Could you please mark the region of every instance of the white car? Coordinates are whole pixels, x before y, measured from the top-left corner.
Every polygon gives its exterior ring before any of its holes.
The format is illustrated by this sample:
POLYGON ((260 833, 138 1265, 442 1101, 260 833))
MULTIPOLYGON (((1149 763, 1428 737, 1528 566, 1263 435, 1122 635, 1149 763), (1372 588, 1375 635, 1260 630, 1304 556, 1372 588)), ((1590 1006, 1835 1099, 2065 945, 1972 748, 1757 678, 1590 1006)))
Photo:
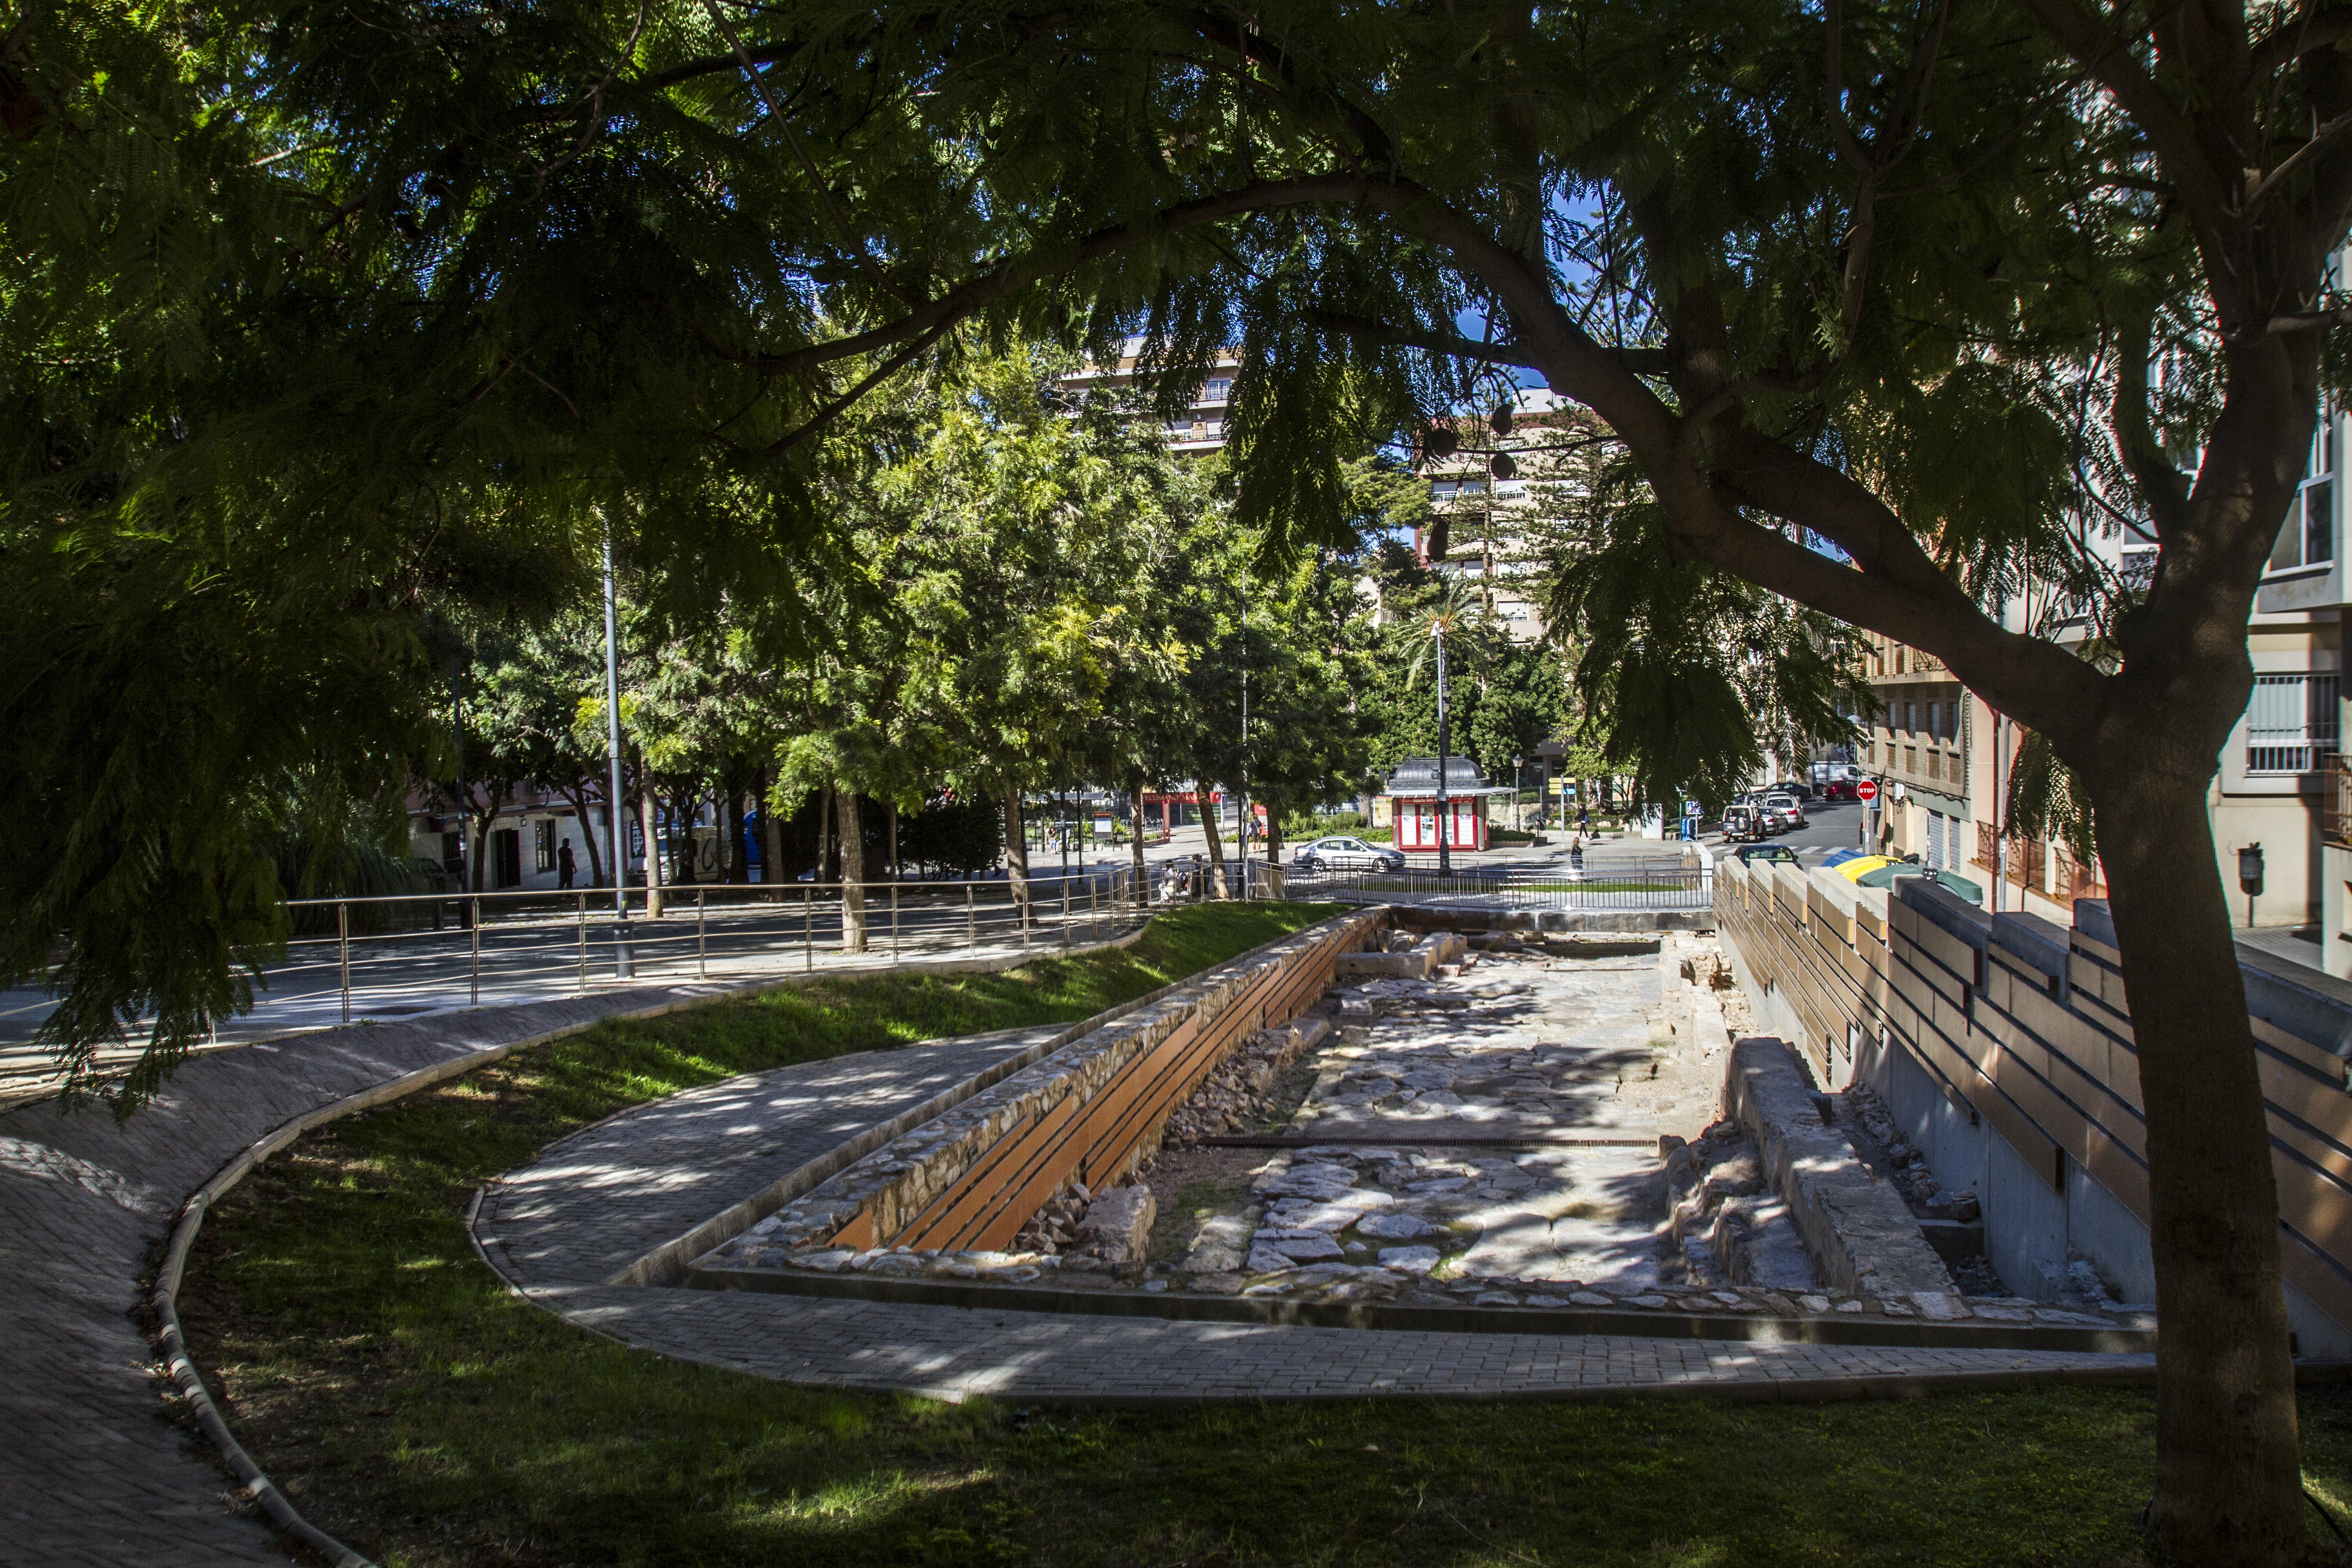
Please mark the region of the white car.
POLYGON ((1402 854, 1393 849, 1376 847, 1357 838, 1337 836, 1320 838, 1301 847, 1294 854, 1291 864, 1297 869, 1307 872, 1328 870, 1402 870, 1406 863, 1402 854))
POLYGON ((1764 809, 1774 816, 1788 827, 1802 827, 1807 821, 1801 800, 1792 793, 1776 790, 1765 794, 1763 801, 1764 809))

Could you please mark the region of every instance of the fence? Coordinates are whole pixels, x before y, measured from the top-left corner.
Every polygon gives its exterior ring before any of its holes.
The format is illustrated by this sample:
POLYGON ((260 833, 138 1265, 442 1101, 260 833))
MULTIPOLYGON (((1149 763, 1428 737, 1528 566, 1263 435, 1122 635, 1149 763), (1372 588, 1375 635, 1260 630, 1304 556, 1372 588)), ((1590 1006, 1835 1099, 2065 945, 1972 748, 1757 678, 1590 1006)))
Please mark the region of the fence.
POLYGON ((1253 862, 1249 872, 1253 896, 1284 897, 1294 900, 1574 910, 1705 910, 1713 905, 1713 871, 1678 860, 1612 864, 1578 870, 1517 872, 1466 870, 1448 874, 1408 868, 1402 871, 1325 871, 1307 873, 1253 862))
POLYGON ((524 996, 582 993, 616 984, 816 969, 820 957, 858 952, 892 963, 990 951, 1055 948, 1115 936, 1139 912, 1132 870, 1123 867, 1029 879, 1025 906, 1007 881, 697 886, 662 889, 663 913, 649 917, 644 889, 626 889, 617 909, 612 889, 290 900, 297 932, 268 975, 270 997, 334 1002, 337 1021, 398 1016, 524 996))

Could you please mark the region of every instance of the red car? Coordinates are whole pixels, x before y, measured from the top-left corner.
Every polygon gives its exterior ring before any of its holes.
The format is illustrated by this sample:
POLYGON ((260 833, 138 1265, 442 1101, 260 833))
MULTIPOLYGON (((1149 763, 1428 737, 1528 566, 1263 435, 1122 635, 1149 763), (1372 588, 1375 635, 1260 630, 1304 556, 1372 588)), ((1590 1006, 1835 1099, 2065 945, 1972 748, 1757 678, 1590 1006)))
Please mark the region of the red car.
POLYGON ((1850 800, 1857 798, 1854 781, 1844 779, 1832 779, 1822 787, 1822 797, 1827 801, 1850 800))

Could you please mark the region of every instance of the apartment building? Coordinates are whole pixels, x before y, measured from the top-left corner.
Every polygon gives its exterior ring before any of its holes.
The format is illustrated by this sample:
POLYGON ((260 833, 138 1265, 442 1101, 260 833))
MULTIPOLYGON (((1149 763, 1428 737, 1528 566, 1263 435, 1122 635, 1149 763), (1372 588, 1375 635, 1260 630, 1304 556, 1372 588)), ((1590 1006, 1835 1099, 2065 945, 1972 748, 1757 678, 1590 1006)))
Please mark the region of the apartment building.
POLYGON ((1545 388, 1524 388, 1511 396, 1507 431, 1496 432, 1492 416, 1461 417, 1452 424, 1460 446, 1453 454, 1418 454, 1415 470, 1430 483, 1433 521, 1414 533, 1413 547, 1423 563, 1442 573, 1472 576, 1481 584, 1486 600, 1515 642, 1536 642, 1544 637, 1547 627, 1534 585, 1541 564, 1543 516, 1556 506, 1560 487, 1577 482, 1577 470, 1566 458, 1569 439, 1591 426, 1592 416, 1545 388))
MULTIPOLYGON (((1220 450, 1227 442, 1226 420, 1234 383, 1240 363, 1236 350, 1221 350, 1212 369, 1188 409, 1168 422, 1163 431, 1171 452, 1199 454, 1220 450)), ((1136 390, 1138 384, 1138 363, 1144 339, 1136 335, 1124 340, 1117 363, 1091 362, 1082 369, 1058 378, 1057 385, 1069 392, 1136 390)))
MULTIPOLYGON (((2335 482, 2346 417, 2339 412, 2324 420, 2297 501, 2284 523, 2261 587, 2248 637, 2255 682, 2246 710, 2225 744, 2208 799, 2224 886, 2240 889, 2241 850, 2262 849, 2261 892, 2231 898, 2232 923, 2262 931, 2268 946, 2295 932, 2307 939, 2307 953, 2290 942, 2277 951, 2352 979, 2352 784, 2336 752, 2343 723, 2342 618, 2352 594, 2341 555, 2343 489, 2335 482)), ((1889 853, 1913 854, 1987 885, 1989 908, 2032 912, 2063 924, 2072 919, 2072 900, 2106 895, 2098 863, 2081 864, 2063 845, 2002 834, 2008 776, 2021 737, 2015 725, 1958 683, 1931 655, 1874 636, 1867 671, 1882 703, 1858 760, 1884 786, 1877 842, 1889 853)), ((2089 634, 2084 623, 2029 601, 2011 607, 2006 623, 2066 642, 2089 634)), ((2126 576, 2153 570, 2153 542, 2128 531, 2111 543, 2114 565, 2126 576)))

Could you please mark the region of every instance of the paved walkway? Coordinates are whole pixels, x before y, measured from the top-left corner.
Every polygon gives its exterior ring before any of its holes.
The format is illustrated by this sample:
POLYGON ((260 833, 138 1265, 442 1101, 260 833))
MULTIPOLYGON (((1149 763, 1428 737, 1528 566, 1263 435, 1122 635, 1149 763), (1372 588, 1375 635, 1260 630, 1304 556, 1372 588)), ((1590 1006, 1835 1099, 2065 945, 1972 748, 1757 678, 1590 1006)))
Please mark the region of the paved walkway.
POLYGON ((0 1565, 281 1563, 290 1561, 268 1530, 236 1508, 230 1479, 194 1432, 170 1423, 141 1313, 141 1284, 185 1197, 236 1153, 287 1121, 409 1072, 617 1013, 656 1007, 727 990, 718 984, 652 987, 313 1034, 280 1043, 219 1051, 186 1062, 158 1102, 119 1130, 102 1108, 68 1115, 45 1101, 0 1113, 0 1565))
POLYGON ((717 1085, 621 1117, 557 1147, 501 1182, 484 1203, 476 1231, 502 1273, 541 1304, 586 1327, 657 1352, 805 1384, 960 1397, 980 1394, 1112 1403, 1212 1398, 1332 1398, 1399 1394, 1492 1397, 1558 1395, 1668 1384, 1752 1394, 1755 1385, 1850 1379, 1906 1380, 1959 1373, 2042 1376, 2148 1365, 2152 1358, 2016 1351, 1769 1344, 1641 1338, 1286 1328, 924 1306, 604 1284, 613 1273, 721 1208, 943 1089, 947 1076, 978 1069, 1024 1043, 1001 1037, 842 1058, 717 1085))

